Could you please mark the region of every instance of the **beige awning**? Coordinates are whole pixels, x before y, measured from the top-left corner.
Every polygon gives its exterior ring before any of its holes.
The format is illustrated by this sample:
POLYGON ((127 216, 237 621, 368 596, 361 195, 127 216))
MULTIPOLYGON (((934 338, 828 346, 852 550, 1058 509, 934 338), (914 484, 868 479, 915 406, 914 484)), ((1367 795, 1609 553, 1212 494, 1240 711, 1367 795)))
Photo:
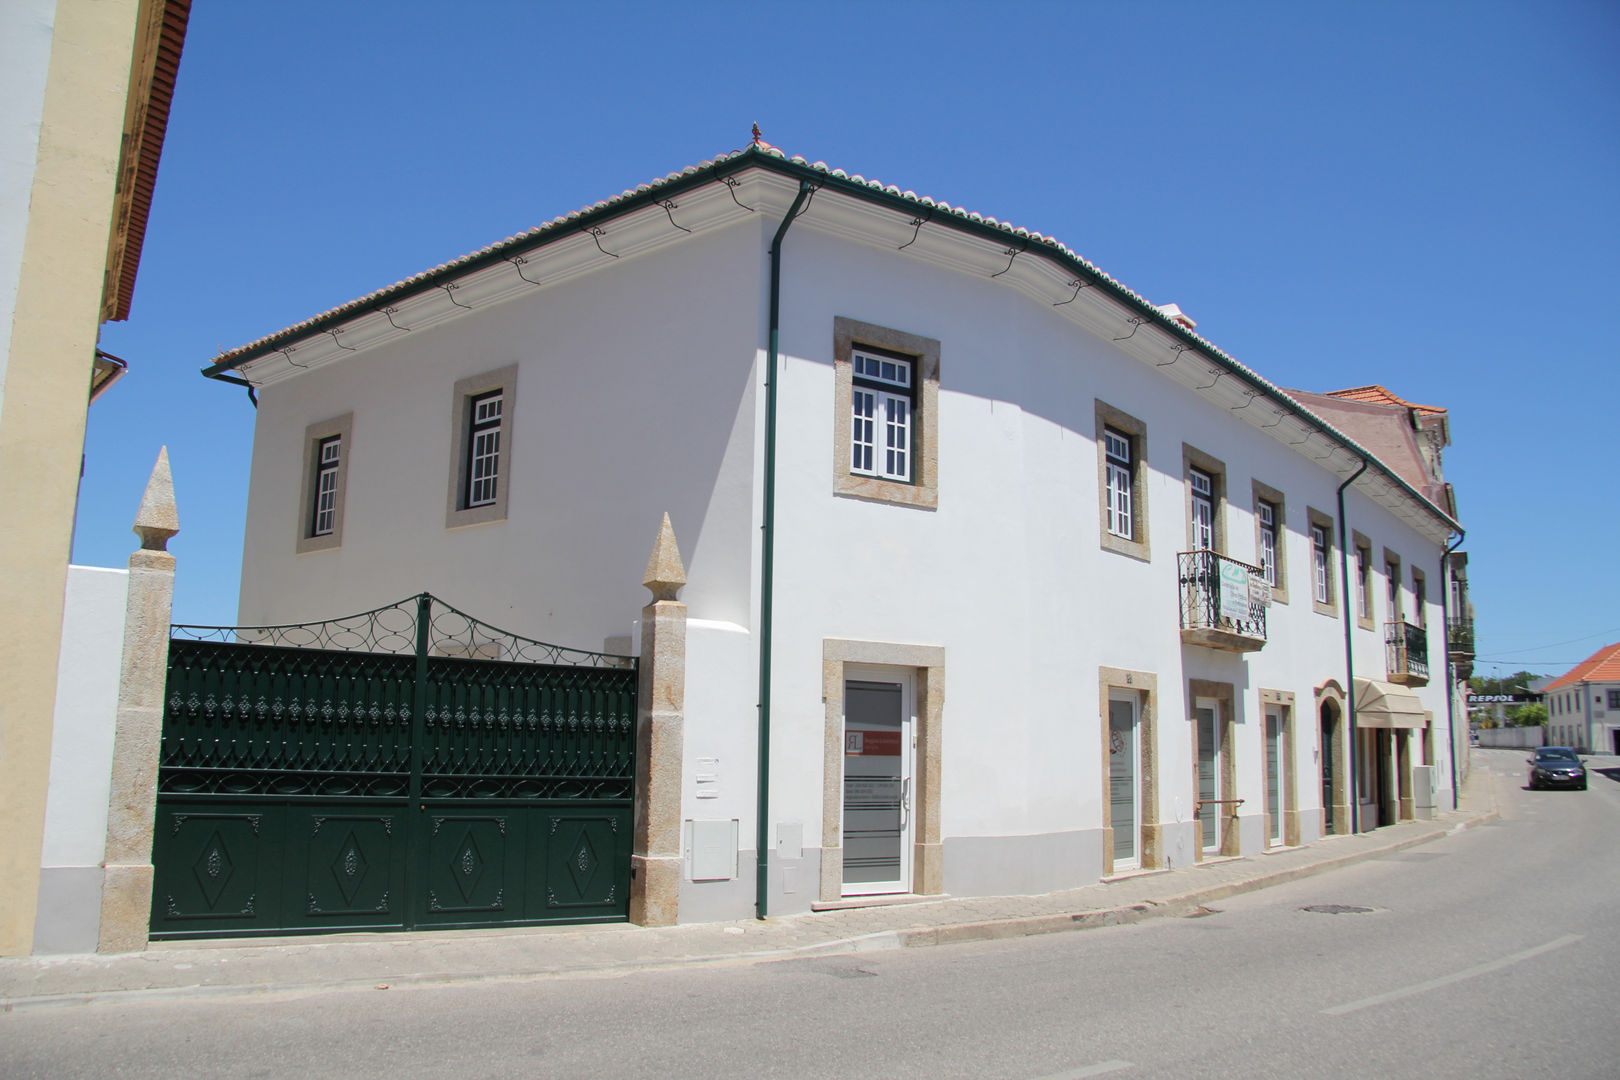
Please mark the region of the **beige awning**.
POLYGON ((1387 728, 1410 729, 1427 727, 1428 714, 1415 694, 1407 688, 1391 683, 1368 679, 1356 678, 1355 683, 1355 720, 1358 728, 1387 728))

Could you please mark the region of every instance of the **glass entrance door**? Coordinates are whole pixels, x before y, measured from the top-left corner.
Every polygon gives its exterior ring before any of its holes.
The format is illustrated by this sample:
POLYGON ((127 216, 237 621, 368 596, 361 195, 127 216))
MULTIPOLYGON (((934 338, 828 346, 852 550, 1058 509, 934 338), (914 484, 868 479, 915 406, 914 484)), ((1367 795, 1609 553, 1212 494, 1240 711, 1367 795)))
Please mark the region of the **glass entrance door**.
POLYGON ((1109 777, 1111 822, 1113 834, 1113 865, 1115 871, 1138 868, 1140 858, 1138 846, 1139 824, 1138 736, 1136 702, 1133 698, 1111 697, 1109 703, 1109 777))
POLYGON ((1219 799, 1219 705, 1216 701, 1199 699, 1195 709, 1197 749, 1198 819, 1202 824, 1202 849, 1204 853, 1219 853, 1221 846, 1219 823, 1222 817, 1220 805, 1214 801, 1219 799))
POLYGON ((911 887, 912 781, 911 767, 912 699, 910 681, 863 679, 845 681, 845 703, 843 805, 843 894, 858 895, 909 892, 911 887))
POLYGON ((1283 843, 1282 800, 1281 796, 1282 776, 1282 719, 1278 710, 1268 707, 1265 720, 1266 808, 1268 845, 1279 846, 1283 843))

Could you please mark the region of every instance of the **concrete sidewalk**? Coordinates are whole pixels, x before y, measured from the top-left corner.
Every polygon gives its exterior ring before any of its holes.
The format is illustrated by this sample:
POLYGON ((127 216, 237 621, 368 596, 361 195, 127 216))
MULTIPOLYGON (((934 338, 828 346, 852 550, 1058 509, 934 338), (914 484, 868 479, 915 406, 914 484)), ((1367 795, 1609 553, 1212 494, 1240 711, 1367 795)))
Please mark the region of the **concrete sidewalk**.
POLYGON ((1280 884, 1428 842, 1498 817, 1491 773, 1476 769, 1463 788, 1460 810, 1352 836, 1326 838, 1306 847, 1207 862, 1185 869, 1129 875, 1079 889, 1031 897, 940 899, 726 923, 650 928, 619 924, 567 927, 345 935, 156 943, 145 953, 110 956, 37 957, 0 960, 0 1009, 108 1001, 143 996, 388 988, 664 967, 687 963, 737 961, 986 940, 1136 922, 1148 918, 1183 915, 1224 897, 1280 884))

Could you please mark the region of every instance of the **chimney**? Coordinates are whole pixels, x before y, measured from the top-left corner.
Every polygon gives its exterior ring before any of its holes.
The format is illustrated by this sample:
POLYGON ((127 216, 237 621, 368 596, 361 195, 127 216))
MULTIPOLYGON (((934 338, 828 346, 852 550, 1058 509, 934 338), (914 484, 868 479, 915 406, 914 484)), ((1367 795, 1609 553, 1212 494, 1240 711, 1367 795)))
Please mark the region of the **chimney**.
POLYGON ((1171 303, 1170 304, 1158 305, 1158 309, 1169 318, 1190 330, 1195 329, 1197 324, 1193 319, 1181 310, 1177 304, 1171 303))

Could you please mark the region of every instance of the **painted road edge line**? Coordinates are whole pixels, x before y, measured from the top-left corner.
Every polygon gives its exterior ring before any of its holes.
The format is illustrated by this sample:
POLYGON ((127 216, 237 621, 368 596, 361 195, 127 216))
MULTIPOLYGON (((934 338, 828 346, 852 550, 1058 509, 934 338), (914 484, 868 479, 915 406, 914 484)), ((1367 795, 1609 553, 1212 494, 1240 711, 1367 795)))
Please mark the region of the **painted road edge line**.
POLYGON ((1321 1010, 1321 1014, 1337 1016, 1412 996, 1502 969, 1579 941, 1583 935, 1572 935, 1563 936, 1545 944, 1449 975, 1378 995, 1321 1010))
POLYGON ((1036 1078, 1034 1080, 1081 1080, 1135 1067, 1133 1062, 1115 1059, 1098 1063, 1078 1069, 1036 1078))

